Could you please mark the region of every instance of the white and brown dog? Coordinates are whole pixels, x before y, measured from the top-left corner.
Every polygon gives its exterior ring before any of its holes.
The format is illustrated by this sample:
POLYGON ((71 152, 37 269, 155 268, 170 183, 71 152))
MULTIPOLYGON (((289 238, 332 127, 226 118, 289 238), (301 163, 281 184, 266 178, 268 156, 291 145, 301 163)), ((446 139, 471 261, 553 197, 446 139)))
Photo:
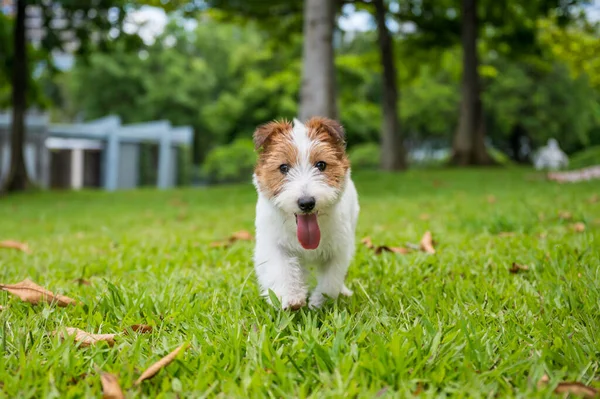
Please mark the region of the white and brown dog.
POLYGON ((349 297, 352 293, 344 284, 347 271, 355 252, 355 232, 359 209, 357 192, 350 176, 350 165, 345 150, 345 132, 340 124, 327 118, 315 117, 304 124, 295 119, 293 125, 285 121, 268 123, 257 128, 254 134, 254 143, 259 155, 253 179, 258 195, 256 211, 256 244, 254 258, 256 272, 264 297, 271 290, 277 295, 284 309, 298 309, 304 306, 308 295, 307 272, 308 266, 316 266, 318 284, 309 299, 309 306, 313 308, 320 307, 327 297, 335 299, 340 293, 349 297))

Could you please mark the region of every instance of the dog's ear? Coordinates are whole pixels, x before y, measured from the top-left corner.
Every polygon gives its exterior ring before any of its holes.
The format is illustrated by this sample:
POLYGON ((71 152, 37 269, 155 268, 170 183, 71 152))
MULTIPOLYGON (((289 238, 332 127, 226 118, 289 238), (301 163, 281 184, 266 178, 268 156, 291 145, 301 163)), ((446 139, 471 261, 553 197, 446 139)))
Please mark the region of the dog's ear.
POLYGON ((273 121, 259 126, 255 131, 253 135, 253 139, 255 148, 258 151, 264 148, 270 138, 275 134, 281 133, 292 129, 292 125, 287 121, 283 120, 284 121, 273 121))
POLYGON ((334 120, 328 118, 322 117, 312 117, 306 124, 306 126, 309 130, 312 129, 325 132, 331 136, 335 143, 340 144, 345 144, 345 133, 344 129, 340 123, 334 120))

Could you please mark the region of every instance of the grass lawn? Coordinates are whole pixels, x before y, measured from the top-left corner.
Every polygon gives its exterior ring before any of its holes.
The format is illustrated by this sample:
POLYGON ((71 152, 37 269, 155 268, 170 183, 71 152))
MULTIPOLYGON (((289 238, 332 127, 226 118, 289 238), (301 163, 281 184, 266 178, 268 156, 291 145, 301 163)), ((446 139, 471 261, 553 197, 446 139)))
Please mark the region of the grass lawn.
POLYGON ((58 397, 101 397, 100 370, 117 374, 127 397, 405 397, 419 391, 424 398, 451 395, 458 397, 549 397, 559 381, 577 381, 600 388, 600 199, 600 182, 559 185, 533 177, 532 172, 516 169, 480 171, 412 171, 403 175, 364 173, 355 175, 362 206, 357 235, 371 236, 374 243, 395 246, 418 242, 425 231, 432 231, 438 253, 380 254, 360 245, 347 281, 355 296, 330 303, 318 311, 281 312, 267 305, 258 295, 251 260, 252 242, 239 242, 228 248, 211 248, 210 243, 243 229, 253 230, 255 192, 250 185, 160 192, 151 190, 111 193, 97 192, 24 194, 0 199, 0 238, 28 242, 31 254, 0 248, 0 283, 9 284, 28 278, 55 292, 77 299, 79 306, 30 305, 3 291, 0 297, 0 397, 23 398, 58 397), (50 333, 63 327, 76 327, 91 333, 120 333, 113 348, 103 343, 85 348, 50 333), (151 380, 132 386, 143 370, 186 341, 191 347, 151 380), (149 324, 155 329, 150 334, 121 334, 132 324, 149 324), (513 261, 529 267, 527 271, 508 273, 513 261), (544 373, 550 377, 549 385, 537 388, 544 373), (73 280, 84 277, 92 285, 81 285, 73 280), (579 221, 585 225, 583 233, 572 226, 579 221))

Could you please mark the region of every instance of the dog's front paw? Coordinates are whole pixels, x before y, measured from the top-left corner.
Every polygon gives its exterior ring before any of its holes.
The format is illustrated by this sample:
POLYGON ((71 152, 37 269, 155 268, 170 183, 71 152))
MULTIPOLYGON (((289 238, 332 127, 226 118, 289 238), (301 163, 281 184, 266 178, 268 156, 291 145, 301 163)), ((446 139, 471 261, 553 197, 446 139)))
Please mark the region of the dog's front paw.
POLYGON ((344 296, 347 297, 351 297, 353 295, 353 291, 346 287, 348 286, 344 285, 340 293, 344 296))
POLYGON ((300 309, 305 306, 306 306, 306 298, 304 297, 288 297, 284 296, 281 301, 282 307, 285 310, 291 310, 295 311, 300 309))
POLYGON ((321 293, 319 292, 313 292, 309 299, 309 303, 308 305, 310 309, 316 309, 320 308, 324 304, 327 299, 327 297, 321 293))

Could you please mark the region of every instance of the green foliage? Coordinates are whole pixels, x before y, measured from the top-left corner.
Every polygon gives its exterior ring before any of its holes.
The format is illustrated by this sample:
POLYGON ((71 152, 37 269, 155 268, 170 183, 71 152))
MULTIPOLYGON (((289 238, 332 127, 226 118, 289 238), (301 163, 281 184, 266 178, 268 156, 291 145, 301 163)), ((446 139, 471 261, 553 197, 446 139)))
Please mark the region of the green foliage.
POLYGON ((569 161, 569 169, 577 169, 600 165, 600 146, 594 146, 573 154, 569 161))
POLYGON ((600 106, 598 94, 591 87, 585 76, 572 77, 563 65, 553 64, 548 72, 540 71, 532 65, 503 62, 498 63, 498 69, 504 71, 488 83, 483 98, 488 115, 492 122, 488 127, 493 138, 506 138, 517 124, 522 125, 537 145, 542 145, 550 138, 556 138, 566 152, 571 152, 590 144, 594 130, 600 123, 600 106))
POLYGON ((256 155, 252 140, 248 139, 238 139, 228 145, 220 146, 209 152, 203 166, 203 174, 212 182, 216 183, 245 182, 249 180, 256 161, 256 155))
POLYGON ((379 144, 374 143, 365 143, 354 146, 350 149, 348 154, 352 169, 356 170, 378 169, 380 165, 381 153, 379 144))
POLYGON ((300 72, 299 58, 301 50, 300 41, 289 50, 264 47, 265 36, 250 24, 242 27, 208 21, 199 24, 195 31, 189 33, 174 19, 154 44, 139 52, 131 52, 124 46, 115 44, 112 54, 93 54, 88 64, 78 64, 70 81, 71 95, 88 118, 95 118, 111 113, 120 115, 126 123, 168 118, 173 124, 193 126, 195 131, 194 161, 198 162, 203 160, 208 150, 216 145, 229 143, 241 133, 252 132, 256 126, 270 119, 295 116, 300 72), (296 62, 290 52, 295 53, 296 62))

